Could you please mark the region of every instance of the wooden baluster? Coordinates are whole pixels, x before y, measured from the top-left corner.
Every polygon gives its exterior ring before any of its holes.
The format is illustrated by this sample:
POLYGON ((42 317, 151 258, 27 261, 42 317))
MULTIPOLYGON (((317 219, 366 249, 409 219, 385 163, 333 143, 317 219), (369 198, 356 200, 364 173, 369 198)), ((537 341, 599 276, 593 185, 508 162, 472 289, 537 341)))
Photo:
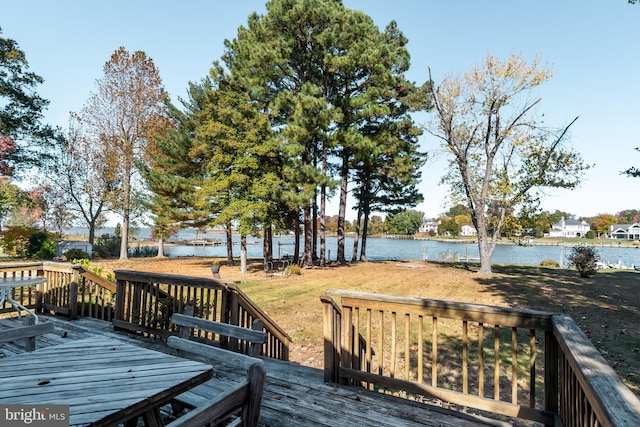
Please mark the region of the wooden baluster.
POLYGON ((352 367, 355 369, 362 369, 360 353, 360 317, 359 308, 356 307, 354 310, 354 322, 353 345, 353 354, 352 367))
POLYGON ((517 405, 518 376, 518 350, 517 331, 517 327, 512 327, 512 403, 517 405))
POLYGON ((464 394, 468 394, 468 332, 468 321, 464 320, 462 326, 462 362, 462 379, 463 383, 462 386, 464 394))
POLYGON ((410 350, 410 314, 405 314, 405 357, 404 368, 405 380, 410 381, 410 350))
POLYGON ((396 357, 397 353, 397 333, 396 316, 396 312, 392 312, 391 315, 391 348, 390 371, 390 377, 395 378, 396 357))
POLYGON ((417 383, 423 383, 424 379, 424 371, 423 373, 424 365, 424 361, 423 357, 424 351, 424 343, 423 328, 424 330, 423 320, 424 320, 422 315, 418 315, 418 351, 417 366, 418 374, 417 383))
POLYGON ((478 395, 484 398, 484 346, 483 337, 484 327, 482 322, 480 322, 478 328, 478 395))
POLYGON ((437 382, 438 354, 437 342, 438 332, 438 321, 437 317, 433 317, 432 320, 432 386, 437 388, 437 382))
POLYGON ((377 358, 378 364, 378 375, 384 375, 384 351, 383 353, 384 343, 383 341, 384 337, 384 313, 381 309, 379 312, 379 326, 378 349, 378 354, 377 358))
POLYGON ((499 325, 495 325, 494 328, 494 383, 494 400, 500 400, 500 346, 499 325))
MULTIPOLYGON (((353 341, 352 334, 353 330, 352 325, 352 312, 350 307, 343 306, 342 329, 341 348, 342 346, 341 366, 345 368, 351 368, 350 364, 353 359, 352 355, 353 351, 352 345, 353 341)), ((344 384, 350 384, 350 381, 346 381, 341 378, 341 382, 344 384)))
POLYGON ((530 341, 529 345, 530 347, 529 370, 529 391, 530 397, 529 402, 529 406, 533 408, 536 406, 535 403, 536 395, 535 397, 536 383, 536 374, 535 370, 537 353, 535 329, 530 329, 530 341))
POLYGON ((371 309, 367 309, 367 324, 366 329, 367 327, 366 338, 366 372, 371 372, 372 358, 371 350, 372 328, 372 313, 371 309))

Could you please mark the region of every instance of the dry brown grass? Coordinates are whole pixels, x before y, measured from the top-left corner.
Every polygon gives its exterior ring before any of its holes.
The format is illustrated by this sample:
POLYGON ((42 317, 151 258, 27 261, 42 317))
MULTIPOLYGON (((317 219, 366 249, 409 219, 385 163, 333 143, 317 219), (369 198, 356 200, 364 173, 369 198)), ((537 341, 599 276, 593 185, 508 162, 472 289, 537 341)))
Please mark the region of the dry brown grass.
MULTIPOLYGON (((591 278, 579 278, 575 271, 527 266, 494 266, 495 275, 481 276, 458 265, 416 262, 384 261, 304 269, 301 275, 266 279, 259 262, 253 262, 247 275, 241 275, 237 266, 222 266, 221 278, 241 281, 240 287, 292 337, 291 360, 309 366, 322 368, 322 306, 318 298, 330 288, 474 303, 561 312, 571 315, 622 378, 636 393, 640 395, 640 332, 637 326, 640 319, 640 274, 633 272, 600 272, 591 278)), ((113 261, 94 261, 107 272, 122 269, 210 277, 211 258, 186 257, 167 259, 133 259, 127 262, 113 261)))

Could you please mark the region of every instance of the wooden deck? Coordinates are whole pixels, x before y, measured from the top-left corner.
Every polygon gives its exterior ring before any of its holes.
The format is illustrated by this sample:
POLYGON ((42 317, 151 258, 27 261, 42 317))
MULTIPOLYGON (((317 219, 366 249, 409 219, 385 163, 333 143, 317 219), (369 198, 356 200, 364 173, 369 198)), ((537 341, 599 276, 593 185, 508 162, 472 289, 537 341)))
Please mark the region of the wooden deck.
MULTIPOLYGON (((321 370, 272 359, 265 359, 267 379, 261 410, 260 425, 268 427, 303 426, 337 426, 342 425, 365 426, 431 426, 446 427, 463 426, 467 427, 493 425, 503 426, 511 424, 482 417, 478 415, 455 412, 443 408, 405 400, 358 388, 327 383, 321 370)), ((111 323, 87 318, 70 322, 63 318, 40 315, 41 322, 52 322, 55 326, 54 332, 37 338, 36 349, 98 335, 110 336, 139 346, 167 352, 173 352, 164 343, 138 337, 129 333, 114 331, 111 323)), ((213 367, 216 383, 225 382, 232 383, 240 381, 246 373, 236 372, 226 366, 213 367)), ((0 352, 6 356, 25 352, 20 343, 0 346, 0 352)), ((1 319, 0 329, 15 326, 17 319, 1 319)), ((164 413, 170 419, 170 410, 164 413)))

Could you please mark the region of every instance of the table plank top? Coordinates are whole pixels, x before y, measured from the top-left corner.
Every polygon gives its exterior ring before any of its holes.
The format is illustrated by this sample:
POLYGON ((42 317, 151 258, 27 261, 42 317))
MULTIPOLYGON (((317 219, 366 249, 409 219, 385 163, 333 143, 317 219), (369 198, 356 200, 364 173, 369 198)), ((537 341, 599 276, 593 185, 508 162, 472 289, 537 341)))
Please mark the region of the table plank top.
POLYGON ((70 426, 102 426, 124 421, 155 407, 161 406, 177 395, 211 378, 212 367, 206 364, 139 347, 109 338, 100 337, 75 341, 37 350, 33 352, 0 359, 0 401, 4 404, 64 404, 70 407, 70 426))

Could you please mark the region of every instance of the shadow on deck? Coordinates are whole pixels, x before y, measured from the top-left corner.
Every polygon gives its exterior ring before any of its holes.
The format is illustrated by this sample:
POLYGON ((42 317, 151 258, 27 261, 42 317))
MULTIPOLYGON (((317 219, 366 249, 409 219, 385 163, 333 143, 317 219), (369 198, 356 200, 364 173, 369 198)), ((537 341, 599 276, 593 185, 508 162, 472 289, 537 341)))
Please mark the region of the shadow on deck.
MULTIPOLYGON (((476 415, 450 411, 446 409, 398 398, 359 388, 328 383, 324 381, 323 371, 288 362, 265 358, 267 378, 261 409, 260 426, 330 426, 343 425, 368 426, 460 426, 511 425, 476 415)), ((37 338, 36 349, 100 335, 114 338, 143 347, 165 352, 173 352, 161 340, 152 340, 124 332, 115 331, 110 322, 84 318, 72 322, 59 317, 40 315, 40 321, 54 323, 54 332, 37 338)), ((217 383, 221 380, 231 383, 239 382, 246 373, 232 370, 227 365, 214 368, 217 383)), ((7 356, 25 352, 21 342, 0 346, 0 353, 7 356)), ((18 319, 1 319, 0 329, 14 327, 18 319)), ((171 415, 168 409, 165 414, 169 420, 171 415)))

